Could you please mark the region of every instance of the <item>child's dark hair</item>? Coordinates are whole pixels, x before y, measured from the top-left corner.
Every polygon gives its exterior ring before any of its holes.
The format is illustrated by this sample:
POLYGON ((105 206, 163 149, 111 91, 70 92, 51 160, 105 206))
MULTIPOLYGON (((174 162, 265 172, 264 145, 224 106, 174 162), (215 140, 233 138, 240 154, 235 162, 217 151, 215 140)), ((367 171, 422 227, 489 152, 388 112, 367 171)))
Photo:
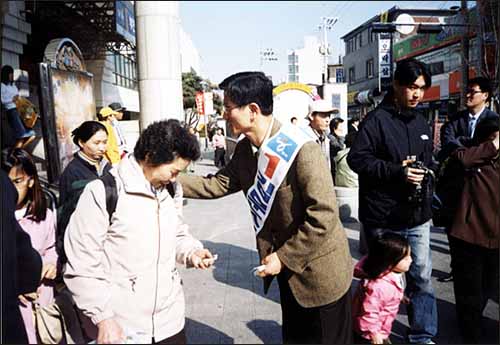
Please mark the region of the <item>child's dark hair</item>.
POLYGON ((37 222, 43 221, 46 217, 47 203, 42 190, 37 171, 36 166, 30 154, 24 150, 19 148, 10 148, 12 149, 7 149, 2 152, 2 160, 1 165, 3 170, 8 174, 12 168, 16 168, 20 169, 34 181, 33 186, 28 190, 27 198, 30 202, 27 211, 27 213, 31 219, 37 222))
POLYGON ((81 148, 79 142, 80 140, 85 143, 99 131, 104 131, 108 136, 109 134, 105 126, 97 121, 84 121, 80 126, 76 128, 72 131, 73 141, 75 144, 81 148))
POLYGON ((409 249, 409 243, 405 238, 397 234, 388 232, 381 235, 374 239, 370 244, 369 253, 363 264, 362 268, 368 279, 374 279, 381 276, 385 272, 391 269, 399 263, 404 257, 408 255, 409 249))

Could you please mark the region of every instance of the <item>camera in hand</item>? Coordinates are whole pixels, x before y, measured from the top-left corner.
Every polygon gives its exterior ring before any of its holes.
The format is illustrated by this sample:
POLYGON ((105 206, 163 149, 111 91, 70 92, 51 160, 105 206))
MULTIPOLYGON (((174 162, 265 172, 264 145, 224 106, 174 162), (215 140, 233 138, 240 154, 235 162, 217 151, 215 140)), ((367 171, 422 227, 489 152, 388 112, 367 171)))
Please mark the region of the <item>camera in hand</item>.
POLYGON ((408 197, 408 201, 412 203, 419 204, 423 203, 424 195, 422 185, 426 185, 429 179, 429 175, 433 173, 432 170, 428 169, 422 161, 412 161, 406 166, 411 168, 424 170, 424 178, 420 184, 415 186, 412 189, 410 194, 408 197))

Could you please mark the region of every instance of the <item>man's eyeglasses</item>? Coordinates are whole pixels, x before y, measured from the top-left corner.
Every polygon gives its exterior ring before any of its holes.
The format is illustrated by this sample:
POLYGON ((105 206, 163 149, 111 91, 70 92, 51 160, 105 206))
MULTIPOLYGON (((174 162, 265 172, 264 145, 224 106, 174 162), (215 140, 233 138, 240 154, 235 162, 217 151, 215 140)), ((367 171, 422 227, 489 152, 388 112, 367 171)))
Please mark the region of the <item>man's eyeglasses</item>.
POLYGON ((483 93, 483 91, 479 90, 480 91, 476 90, 474 90, 468 89, 470 90, 466 90, 466 94, 468 95, 472 95, 473 96, 478 93, 483 93))

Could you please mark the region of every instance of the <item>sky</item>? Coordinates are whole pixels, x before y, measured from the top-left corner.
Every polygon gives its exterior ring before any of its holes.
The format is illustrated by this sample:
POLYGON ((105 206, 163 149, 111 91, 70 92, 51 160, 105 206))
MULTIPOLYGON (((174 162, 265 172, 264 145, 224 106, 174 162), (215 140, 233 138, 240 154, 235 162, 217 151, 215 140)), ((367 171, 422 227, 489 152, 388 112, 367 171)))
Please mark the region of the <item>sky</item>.
MULTIPOLYGON (((460 1, 179 1, 179 8, 181 24, 186 33, 190 36, 201 57, 201 76, 215 83, 219 83, 226 77, 234 73, 247 70, 261 70, 273 77, 273 83, 277 84, 286 78, 287 70, 287 50, 302 48, 304 44, 304 36, 315 35, 321 40, 321 32, 318 27, 322 17, 338 17, 338 21, 327 34, 328 42, 333 51, 329 63, 338 63, 339 55, 344 55, 344 44, 341 37, 376 15, 396 5, 402 8, 443 8, 448 9, 452 6, 460 6, 460 1), (264 49, 272 49, 279 61, 261 61, 260 54, 264 49)), ((470 6, 475 1, 468 1, 470 6)))

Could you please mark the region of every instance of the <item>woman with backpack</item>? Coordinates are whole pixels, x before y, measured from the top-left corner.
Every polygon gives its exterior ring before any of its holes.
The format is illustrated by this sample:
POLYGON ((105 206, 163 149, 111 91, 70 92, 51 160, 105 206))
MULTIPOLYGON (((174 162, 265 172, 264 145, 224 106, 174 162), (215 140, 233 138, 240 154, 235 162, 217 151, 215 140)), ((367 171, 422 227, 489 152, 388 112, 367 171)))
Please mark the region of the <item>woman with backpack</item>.
POLYGON ((25 232, 29 234, 32 245, 41 256, 43 265, 40 284, 37 290, 27 294, 19 295, 19 305, 30 344, 36 344, 37 340, 33 318, 33 310, 32 301, 37 301, 41 307, 51 304, 54 298, 54 280, 56 276, 56 269, 57 255, 55 247, 55 239, 56 221, 55 216, 48 206, 41 188, 36 167, 31 156, 24 149, 14 148, 3 152, 2 159, 2 168, 8 175, 10 179, 15 186, 18 193, 17 208, 15 214, 17 220, 25 232))
POLYGON ((86 121, 72 131, 73 142, 79 147, 79 151, 75 153, 73 158, 63 171, 59 181, 59 189, 60 193, 57 217, 57 249, 59 256, 59 270, 62 274, 62 268, 66 261, 66 257, 64 251, 64 235, 66 227, 86 184, 109 172, 111 165, 104 157, 107 147, 108 133, 104 125, 96 121, 86 121))

